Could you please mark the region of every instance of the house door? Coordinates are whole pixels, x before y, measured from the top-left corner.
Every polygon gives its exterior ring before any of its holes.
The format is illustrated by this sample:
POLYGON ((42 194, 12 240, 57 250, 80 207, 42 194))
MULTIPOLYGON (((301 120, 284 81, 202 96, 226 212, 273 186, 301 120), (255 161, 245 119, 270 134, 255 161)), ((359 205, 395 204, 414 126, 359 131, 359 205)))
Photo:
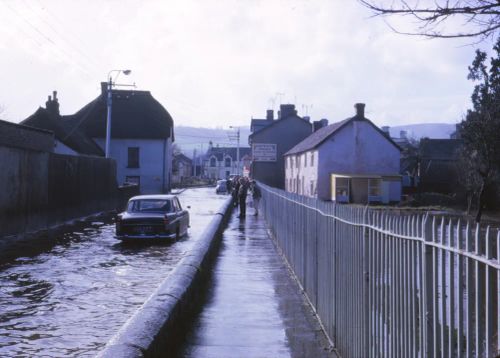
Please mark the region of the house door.
POLYGON ((352 178, 351 181, 351 201, 352 203, 361 204, 367 204, 368 202, 368 179, 366 178, 352 178))

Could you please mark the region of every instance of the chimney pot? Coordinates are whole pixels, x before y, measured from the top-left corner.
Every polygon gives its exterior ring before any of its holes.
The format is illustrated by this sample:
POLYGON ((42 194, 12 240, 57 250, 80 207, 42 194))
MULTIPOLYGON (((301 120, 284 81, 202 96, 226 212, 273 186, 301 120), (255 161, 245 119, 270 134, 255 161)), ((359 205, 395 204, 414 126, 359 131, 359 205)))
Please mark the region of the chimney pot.
POLYGON ((106 95, 107 93, 108 83, 106 82, 101 82, 101 91, 102 95, 106 95))
POLYGON ((355 104, 356 112, 356 117, 364 118, 365 103, 357 103, 355 104))
POLYGON ((56 102, 57 98, 57 91, 53 91, 53 98, 56 102))
POLYGON ((274 121, 274 112, 271 108, 270 110, 267 110, 266 115, 266 120, 272 121, 273 119, 274 121))

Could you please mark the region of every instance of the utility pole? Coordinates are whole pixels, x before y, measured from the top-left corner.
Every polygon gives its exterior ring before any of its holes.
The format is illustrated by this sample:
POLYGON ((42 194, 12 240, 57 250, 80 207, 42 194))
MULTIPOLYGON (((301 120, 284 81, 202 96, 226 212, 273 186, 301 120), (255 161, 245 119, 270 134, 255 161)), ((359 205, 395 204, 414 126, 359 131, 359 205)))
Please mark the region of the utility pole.
POLYGON ((240 127, 230 126, 231 129, 236 129, 237 150, 237 156, 236 160, 237 164, 237 173, 235 173, 239 175, 241 174, 240 171, 240 127))
MULTIPOLYGON (((107 85, 107 108, 106 131, 105 154, 105 158, 110 158, 110 152, 111 130, 111 125, 112 103, 112 90, 113 86, 117 86, 112 79, 112 72, 118 72, 115 78, 115 82, 119 75, 119 74, 123 73, 128 76, 131 72, 131 70, 111 70, 108 74, 107 79, 109 79, 107 85)), ((135 83, 134 85, 117 85, 120 86, 131 86, 135 87, 135 83)))
POLYGON ((194 148, 193 151, 193 157, 192 161, 193 165, 193 176, 195 177, 197 176, 196 163, 196 148, 194 148))

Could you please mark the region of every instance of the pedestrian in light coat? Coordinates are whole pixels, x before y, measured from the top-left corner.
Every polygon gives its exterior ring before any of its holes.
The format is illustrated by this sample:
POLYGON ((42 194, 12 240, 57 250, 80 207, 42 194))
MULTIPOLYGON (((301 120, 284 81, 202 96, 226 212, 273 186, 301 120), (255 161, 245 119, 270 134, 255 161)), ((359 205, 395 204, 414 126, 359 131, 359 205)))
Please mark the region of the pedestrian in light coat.
POLYGON ((261 192, 260 188, 257 186, 257 182, 254 180, 252 180, 251 185, 252 198, 253 202, 254 210, 255 210, 254 215, 256 216, 258 215, 259 203, 262 195, 261 192))

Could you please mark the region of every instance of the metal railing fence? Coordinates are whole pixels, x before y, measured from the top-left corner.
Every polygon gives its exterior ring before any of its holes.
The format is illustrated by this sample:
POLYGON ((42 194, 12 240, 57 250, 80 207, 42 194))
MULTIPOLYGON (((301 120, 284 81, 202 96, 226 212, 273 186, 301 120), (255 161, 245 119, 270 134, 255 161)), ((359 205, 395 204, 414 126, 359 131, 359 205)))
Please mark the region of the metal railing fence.
POLYGON ((331 203, 286 192, 260 184, 262 191, 262 211, 279 247, 290 265, 321 320, 325 330, 339 353, 344 357, 494 357, 500 353, 500 327, 499 308, 500 286, 500 232, 463 222, 429 215, 405 215, 364 207, 331 203))

